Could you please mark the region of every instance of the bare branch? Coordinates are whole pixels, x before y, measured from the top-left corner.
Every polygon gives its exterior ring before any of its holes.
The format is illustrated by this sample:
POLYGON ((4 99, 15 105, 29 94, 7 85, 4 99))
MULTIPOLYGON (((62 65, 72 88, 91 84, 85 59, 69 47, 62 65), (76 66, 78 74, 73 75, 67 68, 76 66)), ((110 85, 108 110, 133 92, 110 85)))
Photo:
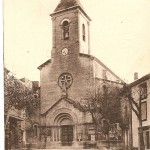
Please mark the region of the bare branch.
POLYGON ((139 118, 139 111, 136 110, 133 106, 132 100, 131 102, 129 99, 129 101, 131 108, 135 113, 138 118, 139 118))
POLYGON ((133 105, 137 108, 138 112, 140 108, 139 105, 134 99, 132 95, 133 95, 133 90, 131 94, 131 89, 126 83, 124 86, 123 93, 124 91, 123 95, 125 95, 128 99, 130 103, 131 104, 133 105))
POLYGON ((140 109, 138 102, 137 104, 136 102, 131 95, 128 95, 128 99, 130 103, 131 101, 132 105, 133 103, 139 112, 140 109))

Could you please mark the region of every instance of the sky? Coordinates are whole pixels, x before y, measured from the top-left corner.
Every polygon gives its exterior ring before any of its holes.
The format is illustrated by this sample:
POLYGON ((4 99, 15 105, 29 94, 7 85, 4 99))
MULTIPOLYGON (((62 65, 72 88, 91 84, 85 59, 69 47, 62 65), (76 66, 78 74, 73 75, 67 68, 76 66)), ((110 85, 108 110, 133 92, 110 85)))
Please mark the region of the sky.
MULTIPOLYGON (((138 71, 139 75, 139 78, 149 73, 150 73, 150 0, 80 0, 86 12, 92 20, 90 27, 91 41, 90 43, 91 47, 91 54, 95 56, 99 59, 116 74, 122 79, 129 83, 133 81, 133 74, 138 71)), ((39 70, 36 68, 46 61, 51 58, 52 40, 52 25, 50 14, 54 11, 60 0, 4 0, 4 65, 19 78, 26 77, 31 80, 39 80, 40 78, 39 70)))

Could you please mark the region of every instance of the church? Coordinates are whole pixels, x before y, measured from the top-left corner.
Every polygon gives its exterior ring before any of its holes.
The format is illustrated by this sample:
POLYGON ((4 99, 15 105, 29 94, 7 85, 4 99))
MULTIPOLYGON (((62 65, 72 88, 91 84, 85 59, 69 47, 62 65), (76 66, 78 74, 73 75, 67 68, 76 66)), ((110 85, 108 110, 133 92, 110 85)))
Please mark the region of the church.
POLYGON ((90 46, 90 24, 91 20, 85 11, 79 0, 61 0, 56 8, 52 14, 50 15, 52 20, 52 45, 51 58, 39 66, 38 68, 40 71, 40 81, 41 113, 40 117, 41 135, 41 143, 45 144, 45 148, 58 148, 62 146, 68 146, 79 147, 83 148, 83 141, 95 141, 95 135, 94 128, 92 122, 92 117, 83 110, 80 104, 80 102, 85 96, 87 92, 91 89, 95 89, 98 83, 105 80, 118 85, 123 83, 123 81, 105 65, 98 59, 90 54, 91 51, 90 46), (44 132, 46 132, 46 137, 44 133, 44 132))

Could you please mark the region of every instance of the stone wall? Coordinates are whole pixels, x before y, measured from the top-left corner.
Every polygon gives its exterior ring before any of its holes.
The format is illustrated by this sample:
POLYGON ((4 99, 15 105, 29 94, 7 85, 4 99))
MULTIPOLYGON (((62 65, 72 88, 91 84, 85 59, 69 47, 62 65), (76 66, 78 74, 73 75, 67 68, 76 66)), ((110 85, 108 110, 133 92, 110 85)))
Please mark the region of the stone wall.
MULTIPOLYGON (((58 80, 59 76, 63 73, 69 73, 72 75, 73 81, 72 85, 71 86, 67 91, 68 95, 68 98, 71 98, 72 100, 79 101, 83 98, 90 88, 92 88, 93 82, 93 77, 92 79, 93 74, 92 69, 93 69, 92 64, 92 62, 90 58, 82 57, 77 57, 77 60, 75 61, 70 58, 64 58, 64 60, 62 59, 63 62, 55 61, 55 63, 49 64, 42 68, 41 73, 41 93, 40 91, 41 97, 41 113, 43 113, 46 111, 60 99, 62 95, 62 90, 59 86, 58 84, 58 80)), ((61 61, 61 56, 58 56, 60 59, 61 61)))

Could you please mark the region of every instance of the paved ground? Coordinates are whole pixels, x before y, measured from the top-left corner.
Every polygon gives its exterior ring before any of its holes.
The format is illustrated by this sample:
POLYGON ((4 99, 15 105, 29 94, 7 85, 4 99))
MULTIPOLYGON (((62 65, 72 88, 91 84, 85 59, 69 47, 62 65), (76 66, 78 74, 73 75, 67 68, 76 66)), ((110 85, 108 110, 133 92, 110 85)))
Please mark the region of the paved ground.
POLYGON ((96 149, 92 148, 88 149, 81 149, 75 148, 77 149, 73 148, 75 149, 69 148, 61 148, 59 149, 29 149, 32 150, 122 150, 120 149, 112 148, 108 149, 106 148, 96 149))
POLYGON ((83 149, 73 148, 75 149, 69 148, 61 148, 59 149, 30 149, 33 150, 115 150, 113 149, 108 149, 104 148, 100 149, 96 149, 92 148, 88 149, 83 149))
POLYGON ((111 149, 104 148, 98 149, 94 149, 90 148, 92 149, 29 149, 32 150, 116 150, 118 149, 109 148, 111 149))
POLYGON ((36 149, 32 148, 30 149, 25 148, 19 149, 14 149, 17 150, 123 150, 121 149, 117 148, 119 149, 115 148, 111 148, 109 149, 105 148, 95 149, 93 148, 87 149, 73 148, 75 149, 66 147, 65 148, 63 147, 59 149, 36 149))
POLYGON ((77 149, 79 148, 73 149, 67 148, 63 149, 65 148, 55 149, 36 149, 32 148, 28 149, 29 148, 22 148, 20 149, 10 149, 13 150, 99 150, 97 149, 91 149, 93 148, 89 149, 77 149))
POLYGON ((62 149, 31 149, 34 150, 99 150, 97 149, 68 149, 70 148, 65 149, 61 148, 62 149))

